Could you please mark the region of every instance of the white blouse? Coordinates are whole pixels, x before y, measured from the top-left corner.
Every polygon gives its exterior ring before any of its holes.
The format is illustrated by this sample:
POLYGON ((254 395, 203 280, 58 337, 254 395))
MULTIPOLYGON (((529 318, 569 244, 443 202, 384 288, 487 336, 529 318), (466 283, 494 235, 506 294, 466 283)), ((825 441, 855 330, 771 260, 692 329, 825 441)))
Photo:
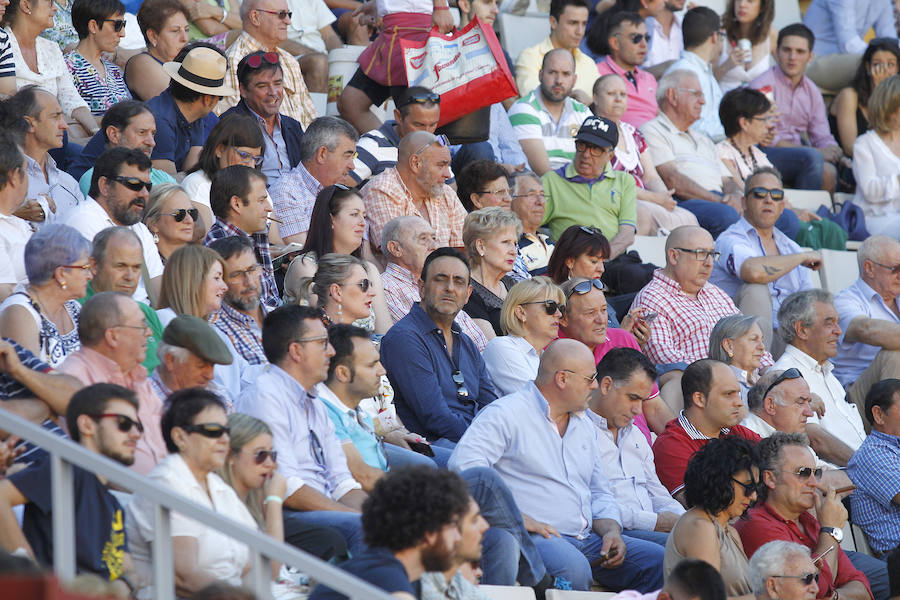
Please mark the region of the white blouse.
POLYGON ((854 143, 853 170, 857 185, 853 202, 862 207, 867 216, 881 216, 892 214, 900 208, 900 158, 892 152, 877 133, 873 130, 858 137, 854 143))
POLYGON ((89 108, 75 87, 70 73, 58 44, 41 37, 37 37, 35 45, 39 73, 35 73, 25 62, 16 38, 11 29, 6 28, 15 59, 16 81, 17 89, 34 84, 56 96, 65 115, 70 118, 73 111, 80 107, 89 108))
POLYGON ((486 346, 482 355, 487 370, 497 391, 500 396, 511 394, 523 388, 536 377, 540 360, 535 348, 523 337, 511 335, 494 337, 486 346))

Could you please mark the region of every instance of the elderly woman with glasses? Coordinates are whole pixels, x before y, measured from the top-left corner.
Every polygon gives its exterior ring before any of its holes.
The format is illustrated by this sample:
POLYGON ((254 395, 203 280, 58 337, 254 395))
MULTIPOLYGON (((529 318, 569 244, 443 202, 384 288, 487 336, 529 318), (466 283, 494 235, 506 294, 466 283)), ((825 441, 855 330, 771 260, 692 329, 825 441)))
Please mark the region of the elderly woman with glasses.
POLYGON ((734 372, 741 387, 741 396, 746 406, 748 393, 760 376, 759 368, 766 351, 761 329, 755 316, 749 315, 737 314, 721 318, 714 327, 710 335, 709 358, 728 364, 734 372))
POLYGON ((757 499, 757 490, 760 480, 760 463, 758 453, 754 443, 738 437, 726 437, 711 440, 693 455, 688 463, 684 478, 686 504, 689 510, 680 517, 669 535, 665 551, 663 568, 667 576, 681 560, 688 558, 704 560, 718 570, 724 580, 729 600, 755 600, 751 592, 748 560, 744 552, 740 537, 730 522, 744 514, 757 499))
MULTIPOLYGON (((229 451, 229 430, 224 403, 216 394, 199 388, 190 388, 173 393, 168 400, 169 406, 161 420, 162 433, 169 455, 148 474, 150 480, 174 491, 203 507, 230 518, 242 525, 256 529, 257 524, 247 507, 233 488, 223 481, 215 472, 224 467, 229 451)), ((189 597, 213 581, 222 581, 239 586, 251 568, 248 548, 238 540, 174 512, 170 517, 176 596, 189 597)), ((129 506, 126 517, 126 528, 138 578, 134 583, 140 597, 150 597, 153 592, 152 569, 152 543, 156 526, 154 504, 136 495, 129 506)))
POLYGON ((565 299, 562 290, 546 277, 541 276, 519 282, 511 287, 501 309, 500 324, 504 335, 495 337, 488 343, 483 352, 486 368, 499 394, 504 395, 517 391, 535 378, 543 349, 558 336, 560 318, 565 310, 565 299))
POLYGON ((143 222, 152 234, 161 260, 164 265, 173 252, 191 242, 195 236, 195 224, 198 220, 199 212, 194 206, 182 185, 171 183, 165 183, 154 186, 151 192, 144 213, 143 222))
POLYGON ((541 180, 533 171, 525 170, 510 174, 512 200, 509 207, 519 218, 522 224, 522 233, 518 241, 519 253, 525 267, 532 276, 542 275, 546 274, 549 261, 555 247, 554 242, 545 234, 537 231, 543 222, 546 210, 546 197, 541 180))
POLYGON ((55 367, 81 346, 77 330, 81 306, 76 300, 86 295, 88 283, 92 277, 89 260, 92 245, 78 231, 66 225, 53 224, 45 226, 31 237, 25 246, 24 263, 29 283, 18 287, 0 306, 0 337, 11 338, 50 365, 55 367))

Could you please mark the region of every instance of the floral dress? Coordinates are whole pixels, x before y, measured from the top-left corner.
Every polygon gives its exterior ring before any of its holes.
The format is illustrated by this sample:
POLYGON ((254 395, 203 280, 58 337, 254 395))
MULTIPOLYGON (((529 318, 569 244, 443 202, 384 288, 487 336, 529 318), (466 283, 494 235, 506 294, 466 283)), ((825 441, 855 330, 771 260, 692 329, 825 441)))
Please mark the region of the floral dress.
POLYGON ((87 104, 92 114, 97 115, 102 115, 113 105, 124 100, 130 100, 132 97, 125 83, 122 71, 116 64, 101 58, 102 63, 106 71, 106 76, 102 77, 98 69, 77 51, 73 51, 65 54, 65 61, 77 91, 87 104))

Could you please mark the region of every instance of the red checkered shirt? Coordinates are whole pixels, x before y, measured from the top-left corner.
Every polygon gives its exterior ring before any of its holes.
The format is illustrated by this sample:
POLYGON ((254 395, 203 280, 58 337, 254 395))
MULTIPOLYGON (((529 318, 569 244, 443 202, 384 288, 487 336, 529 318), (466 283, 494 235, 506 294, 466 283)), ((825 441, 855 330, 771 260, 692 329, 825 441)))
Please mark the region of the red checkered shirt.
POLYGON ((411 194, 401 178, 396 168, 389 168, 371 178, 362 193, 370 229, 370 239, 374 247, 380 248, 382 231, 387 222, 396 217, 408 215, 419 216, 428 221, 435 231, 438 246, 463 247, 462 232, 466 212, 453 189, 445 184, 440 196, 426 199, 427 212, 423 214, 418 210, 411 194))
MULTIPOLYGON (((651 334, 644 352, 656 364, 689 363, 708 357, 710 335, 715 324, 723 317, 740 313, 733 301, 721 288, 707 282, 694 298, 685 293, 678 282, 665 275, 663 269, 657 269, 651 280, 636 296, 632 308, 644 308, 648 312, 656 312, 659 316, 651 323, 651 334)), ((771 366, 774 361, 767 351, 761 362, 762 367, 771 366)))

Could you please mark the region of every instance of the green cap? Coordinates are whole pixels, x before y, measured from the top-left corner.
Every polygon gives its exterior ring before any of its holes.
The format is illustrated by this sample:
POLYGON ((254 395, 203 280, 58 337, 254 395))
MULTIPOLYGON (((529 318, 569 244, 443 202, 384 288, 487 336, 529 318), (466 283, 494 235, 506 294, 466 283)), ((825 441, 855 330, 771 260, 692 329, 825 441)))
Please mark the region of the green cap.
POLYGON ((205 320, 191 315, 178 315, 166 327, 162 336, 162 341, 169 345, 186 349, 201 358, 215 364, 230 365, 233 361, 233 357, 228 347, 224 342, 205 320))

